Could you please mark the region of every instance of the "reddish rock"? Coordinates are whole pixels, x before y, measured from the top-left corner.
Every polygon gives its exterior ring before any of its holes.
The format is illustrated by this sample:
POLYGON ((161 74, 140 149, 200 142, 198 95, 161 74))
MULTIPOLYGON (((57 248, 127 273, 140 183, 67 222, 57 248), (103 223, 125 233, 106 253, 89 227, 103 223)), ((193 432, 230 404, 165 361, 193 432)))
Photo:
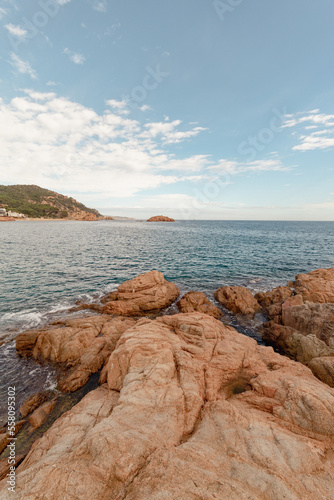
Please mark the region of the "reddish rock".
MULTIPOLYGON (((6 482, 8 479, 7 474, 11 471, 10 467, 12 466, 16 467, 22 462, 26 455, 20 454, 20 455, 14 457, 14 463, 9 464, 8 462, 8 458, 1 459, 0 462, 0 481, 6 479, 6 482)), ((12 495, 16 493, 10 492, 11 496, 12 495)))
POLYGON ((141 275, 120 285, 117 290, 113 295, 113 299, 105 304, 102 311, 107 314, 112 314, 124 316, 138 316, 147 314, 157 312, 165 308, 174 302, 180 294, 179 290, 175 284, 166 280, 161 272, 156 271, 152 271, 141 275))
MULTIPOLYGON (((308 368, 276 353, 270 348, 257 345, 255 341, 242 335, 208 315, 186 313, 151 320, 144 318, 123 333, 107 364, 107 384, 89 393, 82 401, 56 421, 32 449, 17 471, 17 498, 43 498, 46 491, 48 499, 74 498, 103 500, 107 498, 135 500, 160 499, 203 499, 242 500, 251 499, 328 500, 334 491, 334 449, 332 440, 334 424, 334 390, 316 379, 308 368)), ((9 498, 5 481, 0 483, 1 499, 9 498)))
POLYGON ((253 317, 257 313, 261 311, 261 307, 250 291, 246 288, 241 286, 225 286, 216 291, 214 295, 215 297, 220 303, 234 314, 240 314, 249 316, 253 317))
POLYGON ((271 291, 263 293, 264 292, 257 293, 254 298, 259 302, 265 314, 271 319, 275 320, 276 323, 280 323, 282 314, 282 305, 288 298, 292 296, 292 290, 288 287, 283 287, 281 286, 276 288, 271 291))
MULTIPOLYGON (((21 355, 30 356, 39 361, 50 361, 58 364, 63 368, 63 373, 59 378, 58 388, 64 392, 73 392, 86 384, 90 376, 101 369, 115 347, 120 336, 126 329, 134 324, 134 320, 126 318, 111 318, 107 315, 100 315, 59 321, 40 330, 27 331, 18 336, 16 346, 17 350, 21 355)), ((23 411, 28 411, 30 402, 29 401, 23 411)), ((37 400, 32 402, 37 404, 39 400, 36 396, 37 400)))
POLYGON ((208 299, 204 293, 191 291, 184 295, 177 303, 178 308, 182 313, 199 312, 212 316, 218 319, 222 317, 222 312, 208 299))
POLYGON ((151 218, 146 221, 148 222, 175 222, 175 220, 166 216, 159 215, 157 216, 151 217, 151 218))
POLYGON ((17 422, 16 421, 14 433, 8 434, 5 428, 1 430, 5 431, 0 433, 0 455, 2 452, 7 446, 9 442, 12 438, 16 436, 21 429, 26 423, 26 420, 21 420, 17 422))
POLYGON ((22 417, 23 418, 24 418, 31 413, 43 403, 48 399, 49 395, 47 392, 40 392, 42 393, 35 394, 27 398, 24 402, 20 409, 20 413, 22 417))
POLYGON ((296 280, 293 286, 296 293, 302 295, 304 301, 308 301, 316 303, 334 303, 334 268, 327 269, 319 269, 306 274, 300 274, 296 276, 296 280))
MULTIPOLYGON (((275 345, 291 357, 310 367, 315 375, 330 386, 334 386, 334 273, 334 268, 330 269, 320 269, 307 274, 297 275, 295 283, 289 283, 295 290, 297 294, 289 297, 279 306, 280 311, 275 310, 275 314, 270 314, 271 308, 277 307, 274 305, 268 307, 269 316, 275 320, 262 326, 263 338, 275 345)), ((262 294, 264 300, 273 295, 275 291, 262 294)), ((259 297, 260 303, 263 298, 259 297)))
POLYGON ((56 406, 57 398, 54 398, 53 400, 45 403, 35 410, 28 420, 33 430, 35 430, 42 426, 46 421, 56 406))

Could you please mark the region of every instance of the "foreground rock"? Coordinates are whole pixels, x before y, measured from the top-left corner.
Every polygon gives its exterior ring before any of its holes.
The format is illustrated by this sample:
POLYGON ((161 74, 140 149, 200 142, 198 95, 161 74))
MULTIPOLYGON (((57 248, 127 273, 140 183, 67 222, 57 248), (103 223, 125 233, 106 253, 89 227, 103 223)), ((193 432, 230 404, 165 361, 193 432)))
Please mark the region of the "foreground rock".
POLYGON ((223 315, 219 308, 218 308, 208 299, 204 293, 191 291, 184 295, 177 304, 179 311, 185 313, 196 312, 200 312, 211 316, 218 319, 222 317, 223 315))
MULTIPOLYGON (((101 369, 115 347, 122 333, 136 322, 131 318, 111 318, 107 315, 100 315, 61 321, 44 329, 27 331, 18 335, 16 343, 17 352, 22 356, 30 357, 40 362, 52 362, 58 364, 62 369, 58 387, 64 392, 73 392, 86 384, 92 374, 97 372, 101 369)), ((29 400, 23 409, 24 413, 31 411, 29 400)), ((39 406, 39 399, 36 407, 39 406)))
POLYGON ((334 283, 334 268, 326 270, 322 269, 306 274, 298 275, 295 282, 289 284, 294 288, 295 296, 288 287, 281 287, 265 294, 260 294, 256 296, 271 320, 263 325, 261 329, 263 338, 278 347, 291 357, 310 367, 315 375, 321 380, 334 387, 334 283))
POLYGON ((176 300, 180 293, 179 290, 175 284, 166 280, 161 272, 156 271, 152 271, 141 275, 131 280, 125 282, 118 287, 117 291, 108 296, 108 300, 103 307, 102 312, 108 314, 112 314, 126 316, 138 316, 152 313, 156 313, 170 305, 176 300))
MULTIPOLYGON (((334 390, 317 380, 308 368, 276 353, 270 348, 262 346, 209 316, 197 313, 161 317, 155 320, 143 318, 123 333, 105 368, 105 382, 103 386, 91 392, 78 404, 59 419, 34 446, 17 471, 17 498, 80 499, 146 500, 171 499, 282 500, 327 500, 334 495, 334 456, 333 439, 334 417, 334 390)), ((12 498, 4 481, 0 485, 0 500, 12 498)))
POLYGON ((234 314, 239 314, 247 316, 254 317, 256 313, 260 312, 261 308, 259 304, 252 294, 247 288, 240 286, 225 286, 216 291, 214 295, 215 297, 220 303, 234 314))
POLYGON ((146 221, 148 222, 175 222, 175 220, 166 216, 159 215, 157 216, 151 217, 151 218, 146 221))

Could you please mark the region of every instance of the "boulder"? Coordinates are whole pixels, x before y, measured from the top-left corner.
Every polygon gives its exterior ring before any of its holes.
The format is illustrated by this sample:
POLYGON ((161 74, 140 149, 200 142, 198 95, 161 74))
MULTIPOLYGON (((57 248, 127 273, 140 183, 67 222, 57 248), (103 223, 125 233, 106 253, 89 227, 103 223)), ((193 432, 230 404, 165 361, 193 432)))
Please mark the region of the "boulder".
POLYGON ((24 418, 31 413, 47 400, 49 397, 49 393, 45 392, 40 392, 42 393, 35 394, 29 397, 25 400, 23 404, 20 408, 20 413, 22 418, 24 418))
POLYGON ((105 303, 102 311, 106 314, 112 314, 124 316, 139 316, 151 313, 156 313, 173 303, 179 295, 179 290, 175 284, 166 280, 161 272, 155 271, 151 271, 140 275, 133 279, 125 282, 118 287, 117 291, 113 293, 111 300, 105 303))
POLYGON ((176 304, 181 313, 200 312, 212 316, 218 319, 222 317, 222 313, 219 308, 214 305, 206 296, 204 293, 191 291, 185 294, 176 304))
MULTIPOLYGON (((130 318, 112 318, 108 315, 98 315, 59 321, 47 326, 40 330, 27 331, 18 335, 16 346, 19 355, 30 356, 41 362, 52 362, 58 364, 63 369, 58 381, 58 388, 63 392, 73 392, 84 386, 88 381, 91 375, 101 370, 114 348, 121 334, 129 327, 136 322, 130 318)), ((28 401, 23 411, 28 411, 31 404, 39 403, 38 394, 36 400, 28 401)))
POLYGON ((220 303, 234 314, 239 314, 254 317, 256 313, 261 312, 261 307, 257 300, 253 296, 249 289, 241 286, 224 286, 215 292, 214 296, 220 303))
POLYGON ((43 404, 35 410, 29 418, 28 420, 33 430, 35 430, 39 428, 45 423, 49 416, 51 414, 55 407, 57 402, 57 398, 55 398, 51 401, 47 402, 43 404))
POLYGON ((151 217, 151 218, 146 221, 148 222, 175 222, 175 220, 166 216, 159 215, 157 216, 151 217))
POLYGON ((278 289, 262 294, 258 294, 257 298, 266 310, 267 315, 274 320, 263 325, 261 329, 264 340, 267 340, 294 359, 309 366, 315 375, 330 386, 334 386, 334 268, 329 269, 320 269, 307 274, 298 275, 295 282, 289 284, 295 291, 295 295, 289 295, 288 289, 280 286, 281 290, 278 294, 278 289), (280 295, 283 301, 270 305, 271 298, 280 295))
POLYGON ((292 290, 288 287, 280 286, 268 292, 261 292, 256 294, 255 298, 261 306, 265 314, 271 319, 275 320, 276 323, 281 323, 282 305, 288 298, 292 296, 292 290))
MULTIPOLYGON (((182 499, 261 500, 326 500, 332 497, 334 486, 334 451, 332 438, 334 425, 334 390, 316 379, 308 368, 276 353, 270 347, 258 346, 256 342, 209 316, 199 313, 183 313, 154 319, 143 318, 122 334, 107 364, 107 383, 86 395, 76 406, 61 416, 34 446, 17 471, 17 498, 26 498, 74 498, 103 500, 107 498, 134 500, 182 499)), ((0 500, 11 499, 4 480, 0 485, 0 500)))
POLYGON ((293 284, 296 294, 301 294, 304 300, 316 303, 334 303, 334 268, 330 268, 328 269, 319 269, 306 274, 300 274, 296 276, 296 280, 293 284))

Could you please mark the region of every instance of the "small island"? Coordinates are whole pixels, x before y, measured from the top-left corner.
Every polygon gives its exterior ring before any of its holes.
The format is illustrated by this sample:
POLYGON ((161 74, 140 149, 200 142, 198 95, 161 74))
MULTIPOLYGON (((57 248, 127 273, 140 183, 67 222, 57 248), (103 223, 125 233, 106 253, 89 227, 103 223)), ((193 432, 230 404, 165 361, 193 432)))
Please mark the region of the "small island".
POLYGON ((148 222, 175 222, 175 220, 166 216, 159 215, 157 216, 151 217, 151 218, 146 221, 148 222))

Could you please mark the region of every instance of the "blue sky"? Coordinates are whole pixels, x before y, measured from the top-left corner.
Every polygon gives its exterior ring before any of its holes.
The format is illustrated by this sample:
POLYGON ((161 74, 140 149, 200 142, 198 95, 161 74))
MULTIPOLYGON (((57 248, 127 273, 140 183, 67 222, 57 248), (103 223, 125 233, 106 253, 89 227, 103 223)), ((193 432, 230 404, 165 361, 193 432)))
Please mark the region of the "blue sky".
POLYGON ((257 219, 334 220, 334 67, 332 58, 334 7, 333 0, 283 0, 171 1, 29 0, 0 0, 0 184, 32 183, 72 196, 105 214, 146 217, 160 213, 179 218, 204 219, 257 219))

